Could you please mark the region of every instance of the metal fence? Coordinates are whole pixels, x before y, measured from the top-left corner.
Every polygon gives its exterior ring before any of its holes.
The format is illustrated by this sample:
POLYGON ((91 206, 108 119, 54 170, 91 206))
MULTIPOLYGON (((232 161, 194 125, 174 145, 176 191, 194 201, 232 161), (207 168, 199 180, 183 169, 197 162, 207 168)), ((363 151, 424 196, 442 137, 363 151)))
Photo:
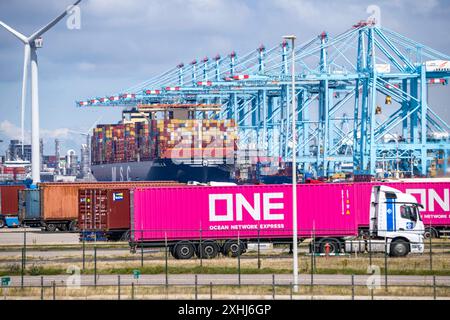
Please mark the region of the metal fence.
POLYGON ((98 283, 94 284, 92 278, 88 283, 85 276, 82 284, 76 285, 64 283, 59 279, 49 276, 42 276, 34 278, 26 277, 24 285, 13 284, 0 289, 4 299, 14 299, 19 298, 49 300, 64 299, 115 299, 119 300, 150 299, 173 299, 173 298, 202 300, 207 299, 242 299, 249 298, 293 300, 298 299, 325 299, 368 300, 398 298, 415 298, 435 300, 440 299, 449 299, 450 291, 450 285, 445 281, 433 276, 423 283, 402 283, 398 280, 393 279, 389 285, 382 283, 381 287, 367 285, 367 279, 361 276, 349 275, 341 278, 342 283, 328 283, 304 279, 300 282, 298 291, 294 291, 293 283, 287 279, 278 280, 279 275, 266 275, 265 281, 258 281, 242 279, 223 283, 212 281, 210 277, 202 279, 206 276, 194 274, 184 281, 178 279, 164 283, 160 281, 131 279, 122 275, 106 276, 97 276, 98 283), (101 281, 103 277, 107 281, 101 281))
MULTIPOLYGON (((220 254, 214 260, 198 253, 188 260, 177 260, 171 255, 171 239, 162 242, 160 247, 146 247, 143 241, 137 243, 137 251, 132 253, 128 242, 78 241, 79 233, 44 233, 38 230, 16 230, 0 233, 0 274, 4 280, 10 278, 10 283, 4 285, 1 290, 5 298, 30 297, 54 298, 58 299, 69 296, 84 298, 99 297, 131 299, 176 297, 197 298, 201 299, 240 296, 257 296, 282 299, 339 296, 345 298, 376 298, 382 296, 411 296, 437 298, 450 297, 450 239, 427 239, 423 254, 410 254, 405 257, 392 257, 384 253, 368 251, 326 253, 315 251, 314 240, 309 239, 299 244, 300 292, 292 292, 292 256, 288 238, 283 242, 268 243, 265 236, 253 238, 242 255, 233 256, 220 254), (67 243, 37 243, 50 236, 56 239, 71 238, 67 243), (79 283, 78 291, 74 291, 72 282, 79 283), (15 237, 14 241, 7 241, 7 237, 15 237)), ((197 247, 209 239, 201 234, 196 243, 197 247)), ((371 240, 367 238, 366 247, 371 248, 371 240)), ((238 237, 238 243, 247 241, 238 237)))

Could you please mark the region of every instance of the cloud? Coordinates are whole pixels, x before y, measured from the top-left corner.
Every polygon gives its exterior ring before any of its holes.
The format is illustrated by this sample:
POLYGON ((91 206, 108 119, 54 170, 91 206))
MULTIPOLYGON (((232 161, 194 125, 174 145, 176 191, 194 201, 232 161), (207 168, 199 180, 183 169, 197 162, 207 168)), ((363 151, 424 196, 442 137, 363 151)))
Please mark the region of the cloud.
MULTIPOLYGON (((53 146, 54 140, 58 139, 67 146, 79 146, 80 144, 85 142, 85 137, 77 133, 77 131, 66 128, 58 128, 54 129, 40 129, 40 138, 42 138, 44 142, 44 145, 49 145, 53 146)), ((2 139, 15 140, 13 139, 21 140, 21 128, 7 120, 0 121, 0 135, 6 137, 2 139)), ((28 129, 25 132, 25 144, 31 144, 31 133, 28 129)), ((10 141, 4 141, 7 143, 10 141)))
POLYGON ((81 71, 94 71, 96 69, 96 65, 92 63, 86 62, 81 62, 77 64, 77 68, 81 71))
MULTIPOLYGON (((21 128, 15 125, 7 120, 4 120, 0 122, 0 133, 9 139, 21 139, 21 128)), ((29 143, 30 139, 25 131, 25 143, 29 143)))

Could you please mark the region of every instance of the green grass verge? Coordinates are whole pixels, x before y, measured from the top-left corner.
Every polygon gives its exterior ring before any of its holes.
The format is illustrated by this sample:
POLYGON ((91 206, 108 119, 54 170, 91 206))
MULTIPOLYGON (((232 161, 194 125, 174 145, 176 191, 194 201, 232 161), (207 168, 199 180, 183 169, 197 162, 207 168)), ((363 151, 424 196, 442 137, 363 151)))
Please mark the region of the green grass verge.
MULTIPOLYGON (((168 267, 168 273, 173 275, 176 274, 238 274, 238 268, 220 267, 208 267, 196 266, 194 267, 168 267)), ((162 266, 145 266, 138 268, 103 268, 97 270, 97 274, 107 275, 110 274, 133 274, 133 270, 138 270, 143 274, 164 274, 166 269, 162 266)), ((450 270, 388 270, 388 275, 415 275, 430 276, 434 275, 439 276, 450 276, 450 270)), ((37 276, 42 275, 67 275, 66 269, 60 268, 53 268, 32 266, 26 269, 24 274, 37 276)), ((288 274, 293 273, 291 269, 259 268, 249 268, 247 267, 240 270, 241 274, 288 274)), ((368 275, 364 270, 352 269, 346 269, 320 268, 313 273, 318 274, 368 275)), ((15 268, 12 270, 0 270, 0 276, 18 276, 22 274, 20 269, 15 268)), ((81 274, 94 274, 94 269, 86 270, 81 274)), ((310 274, 310 270, 300 270, 300 274, 310 274)), ((384 269, 381 269, 381 275, 384 275, 384 269)))

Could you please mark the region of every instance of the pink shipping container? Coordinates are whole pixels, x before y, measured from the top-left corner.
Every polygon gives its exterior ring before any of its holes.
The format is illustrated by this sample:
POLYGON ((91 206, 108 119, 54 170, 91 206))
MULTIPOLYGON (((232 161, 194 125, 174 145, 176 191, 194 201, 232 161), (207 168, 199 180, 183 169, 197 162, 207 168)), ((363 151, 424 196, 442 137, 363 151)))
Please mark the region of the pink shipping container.
MULTIPOLYGON (((205 239, 222 239, 237 238, 238 234, 242 239, 260 236, 266 238, 287 238, 292 236, 292 190, 290 185, 255 185, 251 186, 205 187, 168 187, 134 190, 131 223, 132 235, 135 241, 152 241, 165 240, 197 239, 201 237, 205 239)), ((450 227, 450 182, 436 182, 426 180, 419 182, 387 182, 327 184, 305 184, 297 186, 298 226, 300 238, 315 236, 340 237, 358 235, 361 230, 368 229, 370 220, 369 216, 372 186, 381 185, 388 186, 413 195, 424 207, 421 212, 425 227, 437 232, 450 227)))
MULTIPOLYGON (((142 189, 135 189, 132 197, 133 201, 131 215, 131 231, 132 241, 169 241, 185 239, 236 239, 239 235, 241 239, 261 238, 272 239, 292 238, 292 187, 288 185, 250 185, 252 186, 202 187, 169 187, 142 189)), ((298 219, 299 237, 308 238, 312 236, 332 236, 339 237, 358 235, 358 211, 362 206, 361 202, 367 200, 360 197, 355 184, 320 184, 316 185, 297 185, 298 205, 298 219)), ((368 204, 366 214, 369 215, 368 204)))

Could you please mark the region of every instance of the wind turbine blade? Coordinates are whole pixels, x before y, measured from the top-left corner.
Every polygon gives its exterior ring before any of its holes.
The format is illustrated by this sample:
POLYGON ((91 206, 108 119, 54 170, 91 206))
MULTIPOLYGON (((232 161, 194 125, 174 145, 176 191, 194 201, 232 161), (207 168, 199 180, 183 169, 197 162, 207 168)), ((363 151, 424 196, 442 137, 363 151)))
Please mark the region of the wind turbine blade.
POLYGON ((69 9, 77 5, 81 2, 81 0, 77 0, 76 2, 67 9, 61 14, 52 21, 42 28, 30 36, 29 39, 30 42, 35 40, 37 38, 44 34, 47 31, 55 25, 68 14, 69 9))
POLYGON ((85 135, 85 133, 79 131, 68 129, 68 131, 74 133, 82 135, 85 135))
POLYGON ((21 133, 22 151, 22 155, 24 154, 24 150, 25 128, 25 109, 26 101, 28 76, 28 72, 30 61, 30 48, 29 44, 25 44, 24 49, 24 55, 23 76, 22 87, 21 108, 21 133))
POLYGON ((29 43, 28 42, 28 38, 19 32, 15 30, 6 24, 4 22, 0 21, 0 25, 15 36, 25 44, 29 43))
POLYGON ((102 118, 104 116, 100 116, 93 124, 87 132, 87 135, 90 135, 90 133, 96 126, 102 118))

